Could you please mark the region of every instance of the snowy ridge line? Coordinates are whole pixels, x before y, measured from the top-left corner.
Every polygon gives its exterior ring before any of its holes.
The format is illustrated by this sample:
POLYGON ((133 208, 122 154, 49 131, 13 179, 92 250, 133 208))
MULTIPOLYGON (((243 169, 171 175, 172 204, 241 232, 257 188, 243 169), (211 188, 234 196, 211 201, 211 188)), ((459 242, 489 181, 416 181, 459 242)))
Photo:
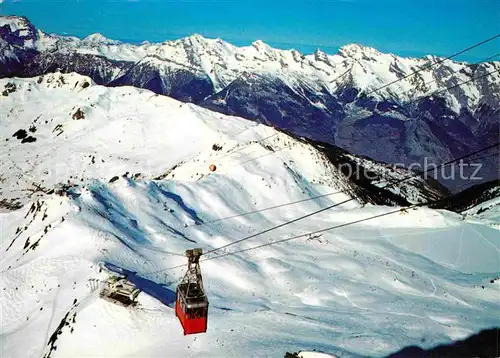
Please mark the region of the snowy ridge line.
POLYGON ((424 70, 434 67, 434 66, 442 63, 447 60, 451 59, 459 55, 469 51, 475 48, 491 41, 499 37, 500 37, 500 33, 488 39, 484 40, 469 47, 465 49, 451 55, 436 62, 427 66, 425 66, 414 72, 406 75, 399 79, 393 81, 387 84, 377 88, 367 93, 366 96, 370 95, 372 93, 377 92, 380 90, 400 81, 419 73, 424 70))
MULTIPOLYGON (((456 88, 471 82, 478 79, 483 78, 495 73, 500 72, 500 69, 493 71, 487 73, 470 79, 465 81, 446 88, 439 89, 427 95, 429 97, 437 94, 443 92, 456 88)), ((351 126, 357 122, 363 120, 391 112, 396 110, 393 108, 388 108, 388 109, 374 113, 365 117, 357 118, 355 122, 351 121, 351 123, 343 124, 341 121, 338 125, 339 127, 344 128, 351 126)), ((410 104, 415 103, 421 100, 420 97, 405 103, 406 105, 410 104)), ((457 119, 461 118, 467 115, 467 112, 455 118, 457 119)))
MULTIPOLYGON (((500 53, 498 53, 494 55, 484 59, 480 62, 486 62, 496 57, 500 56, 500 53)), ((424 84, 422 85, 428 85, 428 84, 436 82, 438 80, 437 78, 427 82, 422 83, 424 84)), ((399 95, 408 93, 409 92, 415 89, 411 88, 407 90, 399 93, 399 95)), ((453 71, 453 72, 449 74, 451 79, 451 77, 452 75, 456 73, 460 72, 461 68, 460 70, 453 71)), ((431 96, 435 93, 431 93, 430 96, 431 96)))
MULTIPOLYGON (((196 34, 181 39, 152 44, 134 45, 106 39, 101 35, 93 34, 84 39, 65 36, 49 35, 38 29, 38 35, 34 32, 31 42, 25 43, 23 47, 31 47, 41 54, 46 54, 52 51, 61 54, 100 56, 111 61, 121 61, 136 65, 148 65, 162 69, 163 67, 177 70, 185 67, 180 63, 188 63, 188 70, 197 75, 205 76, 212 81, 217 92, 243 75, 240 70, 247 71, 278 72, 284 68, 278 66, 280 61, 294 72, 313 75, 316 85, 326 84, 337 81, 353 68, 339 74, 339 67, 344 67, 346 58, 354 64, 359 63, 362 69, 366 67, 359 58, 359 54, 378 57, 388 55, 371 48, 355 44, 349 44, 342 47, 336 55, 329 55, 319 50, 313 55, 305 55, 295 50, 277 50, 259 40, 248 46, 238 47, 219 39, 208 39, 196 34)), ((404 58, 392 55, 395 58, 417 60, 411 67, 417 67, 417 70, 382 86, 382 76, 377 79, 379 87, 366 92, 372 93, 412 76, 424 70, 429 69, 483 44, 493 40, 500 34, 464 49, 445 58, 436 57, 436 62, 419 65, 423 59, 411 58, 404 58)), ((118 66, 110 71, 119 73, 123 70, 128 73, 130 68, 118 66)), ((109 84, 121 76, 116 73, 104 81, 109 84)), ((31 26, 28 32, 37 30, 25 17, 25 27, 31 26)), ((425 60, 433 60, 430 54, 425 60)), ((301 78, 296 79, 299 83, 301 78)), ((382 62, 387 62, 387 58, 382 62)))
POLYGON ((238 152, 253 145, 261 142, 268 139, 278 135, 280 133, 276 133, 274 134, 269 136, 262 139, 256 141, 252 141, 246 145, 244 145, 241 147, 233 151, 229 151, 220 157, 218 158, 216 158, 212 161, 218 161, 230 155, 238 152))
MULTIPOLYGON (((404 208, 388 212, 374 216, 334 226, 285 239, 280 240, 233 252, 214 256, 206 259, 200 259, 203 261, 251 250, 256 249, 270 245, 288 241, 295 239, 320 233, 362 222, 392 214, 406 211, 406 210, 421 206, 436 205, 452 197, 454 195, 449 195, 445 197, 431 202, 414 204, 404 208)), ((309 217, 328 210, 335 207, 356 199, 364 196, 363 195, 359 195, 339 203, 334 204, 324 208, 278 225, 238 240, 208 251, 202 254, 204 256, 255 237, 309 217)), ((479 153, 500 145, 500 142, 444 163, 439 166, 444 167, 452 164, 455 162, 479 153)), ((409 179, 414 178, 426 173, 430 170, 435 170, 432 168, 418 174, 398 180, 396 182, 383 187, 378 187, 377 190, 382 190, 394 184, 403 182, 409 179)), ((142 274, 145 275, 167 271, 186 266, 186 264, 183 264, 164 269, 142 274)))

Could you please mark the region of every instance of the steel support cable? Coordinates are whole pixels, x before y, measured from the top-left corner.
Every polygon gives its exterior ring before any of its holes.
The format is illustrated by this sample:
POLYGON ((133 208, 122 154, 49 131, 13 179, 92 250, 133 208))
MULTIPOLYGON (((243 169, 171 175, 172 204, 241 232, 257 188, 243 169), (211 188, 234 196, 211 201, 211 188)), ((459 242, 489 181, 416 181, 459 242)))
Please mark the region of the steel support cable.
MULTIPOLYGON (((483 78, 495 73, 500 72, 500 69, 498 69, 487 73, 467 80, 463 82, 444 88, 437 90, 429 94, 424 97, 420 97, 413 100, 405 103, 405 105, 415 103, 419 101, 423 98, 426 98, 440 93, 446 91, 456 88, 471 82, 478 79, 483 78)), ((388 108, 388 109, 378 112, 362 118, 354 119, 355 123, 361 120, 364 120, 381 115, 391 112, 396 110, 393 108, 388 108)), ((354 125, 352 123, 346 124, 344 125, 340 123, 337 127, 344 128, 354 125)))
MULTIPOLYGON (((204 255, 218 251, 241 242, 279 228, 327 210, 358 198, 365 195, 359 195, 345 201, 327 207, 300 217, 249 236, 206 252, 204 255)), ((275 243, 289 241, 294 238, 298 238, 334 229, 363 221, 369 220, 370 218, 363 219, 348 223, 338 225, 325 229, 320 230, 274 242, 275 243)), ((442 167, 450 165, 456 162, 479 153, 483 152, 500 145, 500 142, 454 159, 441 164, 439 167, 442 167)), ((393 183, 377 189, 382 190, 392 185, 403 182, 412 178, 418 177, 435 168, 432 168, 409 177, 407 177, 400 179, 393 183)), ((433 205, 448 199, 452 196, 451 195, 444 198, 431 202, 415 204, 404 208, 403 209, 407 209, 418 206, 433 205)), ((144 275, 167 271, 186 266, 186 264, 182 264, 168 268, 146 273, 144 275)), ((402 209, 398 209, 387 213, 377 215, 373 218, 384 216, 393 213, 400 212, 402 209)), ((222 257, 222 255, 227 255, 232 253, 225 253, 214 257, 222 257)), ((201 259, 201 261, 206 261, 214 258, 208 258, 206 259, 201 259)), ((259 248, 269 244, 269 243, 253 248, 259 248)), ((245 249, 239 252, 247 251, 250 249, 245 249)))
MULTIPOLYGON (((483 63, 492 59, 496 57, 500 56, 500 53, 489 57, 482 60, 481 63, 483 63)), ((431 83, 437 82, 438 78, 427 82, 424 82, 423 85, 427 85, 431 83)), ((411 88, 407 90, 400 93, 401 94, 405 94, 415 89, 413 88, 411 88)), ((449 74, 450 76, 456 73, 461 71, 462 69, 458 70, 457 70, 449 74)), ((420 99, 426 97, 419 97, 420 99)))
MULTIPOLYGON (((238 214, 228 216, 200 223, 192 224, 185 227, 202 226, 212 224, 218 222, 232 219, 245 216, 262 212, 296 204, 300 203, 314 200, 338 194, 347 193, 351 190, 347 189, 343 189, 338 191, 330 192, 323 194, 298 200, 272 206, 254 210, 238 214)), ((488 158, 494 156, 500 156, 500 152, 498 152, 472 159, 479 160, 488 158)), ((392 182, 396 179, 391 179, 392 182)), ((254 159, 261 158, 259 157, 254 159)), ((387 180, 384 182, 388 182, 387 180)))
POLYGON ((467 48, 453 54, 436 62, 418 69, 418 70, 404 76, 393 81, 389 83, 379 87, 364 94, 367 96, 375 92, 377 92, 389 86, 405 79, 423 71, 431 68, 457 56, 464 53, 469 51, 484 44, 492 41, 500 36, 500 34, 498 34, 485 40, 475 44, 467 48))
MULTIPOLYGON (((294 219, 259 232, 235 241, 214 249, 208 251, 203 255, 206 255, 250 239, 293 223, 328 210, 346 203, 357 199, 362 197, 364 195, 358 195, 338 203, 333 204, 324 208, 296 218, 294 219)), ((454 159, 444 163, 439 166, 441 167, 446 166, 454 163, 455 162, 498 146, 500 143, 499 141, 498 143, 454 159)), ((409 176, 382 187, 376 188, 379 192, 384 189, 395 184, 399 184, 403 182, 421 175, 431 170, 433 170, 436 168, 431 168, 424 171, 413 176, 409 176)))
POLYGON ((262 139, 260 139, 256 141, 251 141, 251 143, 244 145, 241 147, 233 151, 230 151, 223 155, 217 158, 213 159, 210 159, 214 162, 220 161, 222 159, 228 156, 236 153, 255 144, 259 143, 263 141, 278 135, 278 133, 276 133, 262 139))

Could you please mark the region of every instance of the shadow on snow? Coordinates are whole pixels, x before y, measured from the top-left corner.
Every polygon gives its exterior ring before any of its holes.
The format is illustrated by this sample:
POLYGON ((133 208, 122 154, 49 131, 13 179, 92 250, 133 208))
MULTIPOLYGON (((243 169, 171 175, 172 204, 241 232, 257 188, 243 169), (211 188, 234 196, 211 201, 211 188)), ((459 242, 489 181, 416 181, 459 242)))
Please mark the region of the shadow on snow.
POLYGON ((107 262, 103 264, 107 269, 118 274, 124 275, 127 279, 139 289, 143 292, 156 299, 166 306, 173 308, 176 300, 176 292, 169 288, 164 284, 160 284, 140 276, 135 272, 125 269, 107 262))

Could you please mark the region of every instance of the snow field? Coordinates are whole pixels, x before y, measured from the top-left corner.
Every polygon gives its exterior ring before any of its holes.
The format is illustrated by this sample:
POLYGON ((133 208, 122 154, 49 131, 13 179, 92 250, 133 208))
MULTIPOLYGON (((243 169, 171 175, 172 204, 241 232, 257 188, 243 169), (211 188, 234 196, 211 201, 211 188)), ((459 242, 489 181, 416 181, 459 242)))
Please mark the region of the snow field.
MULTIPOLYGON (((350 187, 346 180, 313 149, 267 127, 232 117, 227 117, 133 88, 106 89, 98 86, 79 87, 88 77, 56 74, 42 80, 13 79, 20 90, 3 99, 1 132, 6 141, 1 155, 2 197, 18 198, 24 205, 20 210, 0 212, 1 293, 1 350, 6 357, 129 356, 169 357, 276 357, 288 352, 318 350, 340 357, 383 356, 413 343, 428 347, 468 336, 484 328, 499 325, 498 287, 500 238, 491 213, 487 221, 475 216, 466 217, 445 211, 419 208, 308 237, 201 262, 205 287, 210 301, 208 333, 185 337, 173 311, 176 284, 183 276, 185 268, 168 269, 185 263, 184 250, 200 246, 205 252, 349 198, 346 192, 281 208, 209 223, 213 220, 350 187), (138 308, 122 308, 100 299, 95 285, 109 276, 98 263, 126 271, 141 290, 138 308), (33 196, 27 191, 34 183, 49 187, 69 181, 74 184, 65 194, 43 193, 33 196), (37 128, 34 143, 21 143, 11 135, 34 124, 37 128), (76 108, 83 108, 85 118, 76 121, 71 118, 76 108), (269 152, 265 144, 280 152, 249 161, 269 152), (249 146, 244 145, 274 134, 273 138, 249 146), (219 167, 215 172, 208 172, 208 165, 213 162, 219 167), (51 133, 60 124, 64 132, 58 136, 51 133), (223 147, 220 151, 212 150, 214 143, 223 147), (232 149, 243 148, 223 158, 232 149)), ((389 212, 395 208, 360 204, 356 200, 211 254, 206 259, 316 230, 389 212)))

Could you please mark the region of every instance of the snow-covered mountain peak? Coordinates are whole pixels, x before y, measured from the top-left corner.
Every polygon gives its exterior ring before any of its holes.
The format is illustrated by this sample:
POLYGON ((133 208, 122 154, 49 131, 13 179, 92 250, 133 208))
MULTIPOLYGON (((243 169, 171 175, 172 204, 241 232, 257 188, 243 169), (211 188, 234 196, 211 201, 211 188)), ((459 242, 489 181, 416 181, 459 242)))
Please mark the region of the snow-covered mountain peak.
POLYGON ((259 52, 265 52, 273 50, 273 48, 261 40, 257 40, 253 42, 252 43, 252 47, 256 49, 259 52))
POLYGON ((314 55, 314 61, 319 62, 325 62, 326 64, 331 65, 329 58, 329 56, 324 52, 318 48, 318 49, 315 50, 314 55))
POLYGON ((0 16, 0 27, 8 26, 12 32, 19 31, 24 31, 29 30, 33 26, 31 23, 26 17, 22 16, 0 16))
POLYGON ((194 33, 194 34, 180 38, 176 40, 169 40, 165 41, 160 45, 163 46, 177 48, 181 47, 187 50, 200 51, 209 51, 212 49, 220 47, 226 47, 228 44, 231 48, 233 46, 219 38, 208 38, 198 33, 194 33))
POLYGON ((196 33, 191 35, 181 38, 177 40, 169 40, 162 43, 163 45, 184 46, 206 46, 207 43, 209 39, 208 39, 203 36, 199 34, 196 33))
POLYGON ((208 61, 211 53, 219 48, 220 48, 221 39, 208 39, 199 34, 195 34, 176 40, 166 41, 159 45, 155 52, 152 53, 151 56, 161 60, 168 61, 183 66, 183 65, 188 66, 195 64, 205 57, 208 61))
POLYGON ((213 39, 206 38, 206 37, 198 33, 194 33, 194 34, 184 37, 183 40, 191 42, 195 42, 204 43, 210 40, 214 41, 213 40, 213 39))
POLYGON ((0 16, 0 36, 7 40, 11 45, 20 46, 27 48, 34 48, 37 38, 37 31, 33 25, 26 17, 18 16, 0 16))
POLYGON ((343 46, 339 48, 338 54, 344 57, 349 57, 358 60, 369 60, 371 59, 376 60, 374 58, 383 54, 376 49, 371 47, 365 46, 358 44, 353 43, 349 44, 343 46))
POLYGON ((101 44, 113 44, 115 45, 120 44, 120 41, 114 40, 109 39, 103 35, 99 33, 93 33, 82 40, 83 45, 84 44, 94 44, 92 45, 101 44))

